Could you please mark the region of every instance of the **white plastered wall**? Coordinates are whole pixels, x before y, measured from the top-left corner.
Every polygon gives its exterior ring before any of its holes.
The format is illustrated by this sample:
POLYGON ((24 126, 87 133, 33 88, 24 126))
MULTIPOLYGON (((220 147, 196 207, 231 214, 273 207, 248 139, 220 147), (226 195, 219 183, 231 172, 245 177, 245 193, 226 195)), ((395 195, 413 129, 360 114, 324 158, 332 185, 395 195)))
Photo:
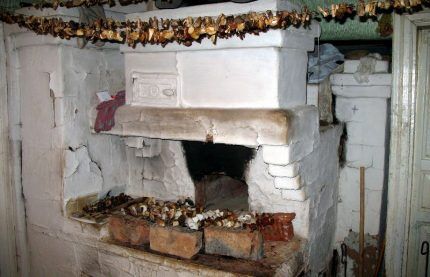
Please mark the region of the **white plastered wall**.
POLYGON ((375 66, 376 72, 368 76, 368 82, 358 83, 354 77, 354 73, 357 69, 359 62, 346 60, 344 73, 331 75, 331 83, 333 92, 336 96, 336 116, 340 122, 345 122, 347 135, 345 147, 345 166, 340 170, 339 189, 339 208, 337 224, 336 241, 343 241, 350 231, 359 232, 360 204, 360 167, 365 167, 365 233, 372 235, 378 235, 380 230, 380 219, 384 181, 385 183, 387 130, 389 100, 391 93, 391 74, 388 74, 388 61, 378 61, 375 66))

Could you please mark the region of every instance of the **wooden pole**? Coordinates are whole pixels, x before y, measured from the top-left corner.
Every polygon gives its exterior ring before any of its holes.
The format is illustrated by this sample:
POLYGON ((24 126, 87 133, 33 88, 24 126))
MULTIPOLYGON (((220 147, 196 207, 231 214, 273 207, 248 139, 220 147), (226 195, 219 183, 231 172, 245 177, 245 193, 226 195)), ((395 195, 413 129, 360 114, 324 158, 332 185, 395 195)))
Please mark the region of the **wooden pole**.
POLYGON ((360 167, 360 219, 359 240, 359 277, 363 277, 364 275, 364 238, 365 216, 365 169, 364 167, 360 167))

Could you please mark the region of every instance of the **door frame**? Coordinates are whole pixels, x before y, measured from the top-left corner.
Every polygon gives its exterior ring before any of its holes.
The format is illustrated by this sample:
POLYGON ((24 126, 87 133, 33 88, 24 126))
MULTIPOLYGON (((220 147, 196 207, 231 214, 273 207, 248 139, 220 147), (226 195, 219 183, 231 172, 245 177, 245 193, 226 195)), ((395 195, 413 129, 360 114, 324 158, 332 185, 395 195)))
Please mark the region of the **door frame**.
POLYGON ((7 73, 6 58, 5 39, 3 23, 0 23, 0 223, 0 275, 7 276, 13 276, 17 275, 17 262, 15 217, 15 204, 13 192, 14 192, 11 176, 10 158, 9 135, 8 99, 7 73))
POLYGON ((409 238, 410 204, 412 191, 414 142, 417 87, 417 64, 418 28, 430 25, 430 10, 425 10, 412 15, 394 15, 393 53, 392 60, 393 73, 391 105, 391 133, 389 165, 388 201, 385 264, 387 276, 406 276, 409 238))

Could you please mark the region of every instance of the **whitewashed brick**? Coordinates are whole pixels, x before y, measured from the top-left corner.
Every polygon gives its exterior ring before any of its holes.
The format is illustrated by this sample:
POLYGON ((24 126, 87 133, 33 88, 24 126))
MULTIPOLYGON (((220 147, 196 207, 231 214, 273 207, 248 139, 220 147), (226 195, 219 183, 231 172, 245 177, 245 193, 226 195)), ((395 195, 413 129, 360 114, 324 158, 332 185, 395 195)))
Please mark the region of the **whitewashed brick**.
POLYGON ((385 147, 381 146, 373 146, 352 144, 346 143, 346 158, 347 166, 350 167, 358 168, 361 166, 367 167, 371 167, 377 169, 384 169, 385 163, 385 147))
POLYGON ((365 172, 365 183, 366 189, 380 191, 382 190, 384 181, 384 172, 382 169, 368 168, 365 172))
POLYGON ((280 146, 274 146, 267 145, 263 146, 263 159, 265 163, 279 165, 287 165, 293 162, 292 159, 292 147, 288 145, 280 146))
POLYGON ((365 191, 365 195, 366 211, 372 211, 378 214, 379 214, 381 210, 382 194, 382 190, 378 191, 379 190, 372 190, 366 189, 365 191))
POLYGON ((391 86, 392 80, 392 75, 390 74, 386 74, 380 73, 382 74, 373 74, 369 75, 369 81, 366 83, 359 83, 355 80, 354 75, 355 74, 335 74, 331 75, 331 81, 332 85, 343 86, 361 86, 359 87, 366 86, 391 86))
POLYGON ((334 95, 349 98, 391 98, 391 86, 371 86, 332 86, 332 91, 334 95))
POLYGON ((143 148, 144 144, 144 138, 142 137, 125 137, 124 140, 125 144, 129 147, 135 148, 139 148, 139 149, 143 148))
POLYGON ((380 220, 380 214, 368 209, 366 209, 365 224, 365 233, 369 233, 371 235, 375 235, 379 234, 380 220))
POLYGON ((275 188, 280 189, 296 190, 300 189, 301 185, 301 179, 299 175, 297 176, 292 178, 286 177, 275 177, 274 182, 275 188))
MULTIPOLYGON (((365 220, 365 231, 366 235, 367 233, 371 235, 376 235, 379 233, 380 215, 370 210, 366 209, 365 220)), ((355 232, 359 232, 360 213, 358 209, 357 211, 353 211, 345 215, 346 216, 350 216, 351 218, 351 224, 350 229, 355 232)))
POLYGON ((269 164, 269 174, 275 177, 289 177, 291 178, 297 176, 299 171, 299 163, 293 163, 285 166, 279 165, 269 164))
MULTIPOLYGON (((344 63, 344 73, 355 73, 357 70, 360 63, 360 60, 345 60, 344 63)), ((382 60, 380 61, 376 61, 375 68, 375 73, 387 73, 388 71, 389 65, 388 61, 384 61, 382 60)))
POLYGON ((338 211, 337 215, 336 232, 335 241, 343 241, 346 236, 347 236, 349 231, 351 228, 351 216, 345 216, 346 212, 346 211, 342 202, 339 202, 337 206, 338 211))
POLYGON ((307 105, 311 105, 318 106, 319 88, 318 84, 307 84, 307 99, 306 103, 307 105))
POLYGON ((359 180, 359 169, 350 168, 346 167, 341 170, 339 180, 339 197, 342 204, 344 208, 344 211, 339 210, 339 214, 344 212, 348 215, 348 210, 359 210, 359 197, 360 193, 359 180))
MULTIPOLYGON (((339 182, 339 198, 340 200, 338 212, 338 228, 352 228, 352 230, 357 232, 359 228, 360 193, 359 176, 359 169, 351 168, 347 167, 341 170, 339 182)), ((383 171, 369 167, 365 172, 365 186, 366 184, 365 197, 366 208, 365 217, 365 233, 377 234, 379 230, 379 216, 381 207, 383 176, 383 171)), ((338 238, 345 233, 338 230, 338 238)))
MULTIPOLYGON (((161 73, 178 74, 176 88, 182 88, 175 97, 175 104, 184 107, 239 108, 287 108, 306 104, 306 87, 307 53, 306 49, 291 49, 282 47, 283 51, 268 45, 260 45, 262 47, 233 49, 213 49, 213 44, 210 50, 204 49, 200 51, 180 51, 149 53, 132 53, 128 48, 125 55, 126 59, 127 103, 131 103, 131 92, 134 86, 133 79, 139 80, 139 73, 152 73, 157 74, 161 73), (159 63, 151 68, 154 61, 162 60, 167 62, 159 63), (213 63, 217 60, 222 60, 224 63, 213 63), (295 64, 294 71, 290 64, 295 64), (259 92, 265 91, 264 96, 259 92), (256 75, 255 68, 259 68, 256 75), (145 64, 148 59, 150 64, 145 64), (194 62, 199 59, 199 63, 194 62), (225 99, 230 99, 226 103, 225 99)), ((278 34, 273 33, 260 36, 259 38, 269 35, 277 36, 281 35, 286 36, 292 41, 296 38, 282 32, 278 34)), ((161 106, 151 100, 150 102, 142 102, 138 105, 153 106, 161 106)), ((154 83, 156 79, 151 79, 148 83, 154 83)))
POLYGON ((351 144, 359 144, 373 146, 379 146, 384 147, 386 142, 386 130, 385 125, 377 124, 377 120, 375 117, 375 124, 369 123, 355 122, 351 122, 347 123, 346 128, 347 126, 348 142, 351 144))
POLYGON ((264 145, 263 148, 263 158, 266 163, 275 165, 279 165, 283 166, 299 161, 304 157, 311 153, 313 149, 313 141, 306 140, 308 141, 301 141, 297 143, 282 146, 278 146, 264 145))
MULTIPOLYGON (((339 180, 340 195, 342 199, 342 202, 353 203, 352 207, 358 208, 358 200, 360 179, 359 168, 352 168, 346 167, 341 170, 339 180)), ((383 186, 384 178, 384 171, 381 169, 369 168, 365 168, 365 185, 366 189, 371 190, 381 191, 383 186)))
POLYGON ((360 122, 366 124, 375 126, 379 128, 384 129, 386 124, 387 110, 387 103, 386 99, 374 98, 350 98, 338 97, 336 100, 336 115, 338 119, 343 122, 360 122))
POLYGON ((292 132, 289 144, 293 144, 304 141, 316 140, 319 136, 319 113, 317 108, 313 106, 302 106, 290 110, 291 114, 289 118, 290 118, 289 126, 288 127, 292 132))
POLYGON ((281 190, 282 196, 283 199, 293 201, 305 201, 307 198, 305 187, 301 189, 295 190, 281 190))

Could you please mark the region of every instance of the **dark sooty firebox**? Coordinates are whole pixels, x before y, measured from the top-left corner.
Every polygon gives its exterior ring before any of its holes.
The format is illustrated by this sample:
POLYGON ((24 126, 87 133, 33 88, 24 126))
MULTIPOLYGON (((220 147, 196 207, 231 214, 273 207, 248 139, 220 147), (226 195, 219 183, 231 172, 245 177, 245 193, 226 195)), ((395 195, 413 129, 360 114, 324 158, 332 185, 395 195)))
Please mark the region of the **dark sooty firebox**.
POLYGON ((217 209, 248 210, 248 187, 245 181, 245 174, 249 161, 252 160, 255 154, 255 150, 244 146, 206 143, 200 142, 183 141, 182 143, 185 153, 188 170, 195 184, 195 196, 196 204, 207 209, 217 209))

